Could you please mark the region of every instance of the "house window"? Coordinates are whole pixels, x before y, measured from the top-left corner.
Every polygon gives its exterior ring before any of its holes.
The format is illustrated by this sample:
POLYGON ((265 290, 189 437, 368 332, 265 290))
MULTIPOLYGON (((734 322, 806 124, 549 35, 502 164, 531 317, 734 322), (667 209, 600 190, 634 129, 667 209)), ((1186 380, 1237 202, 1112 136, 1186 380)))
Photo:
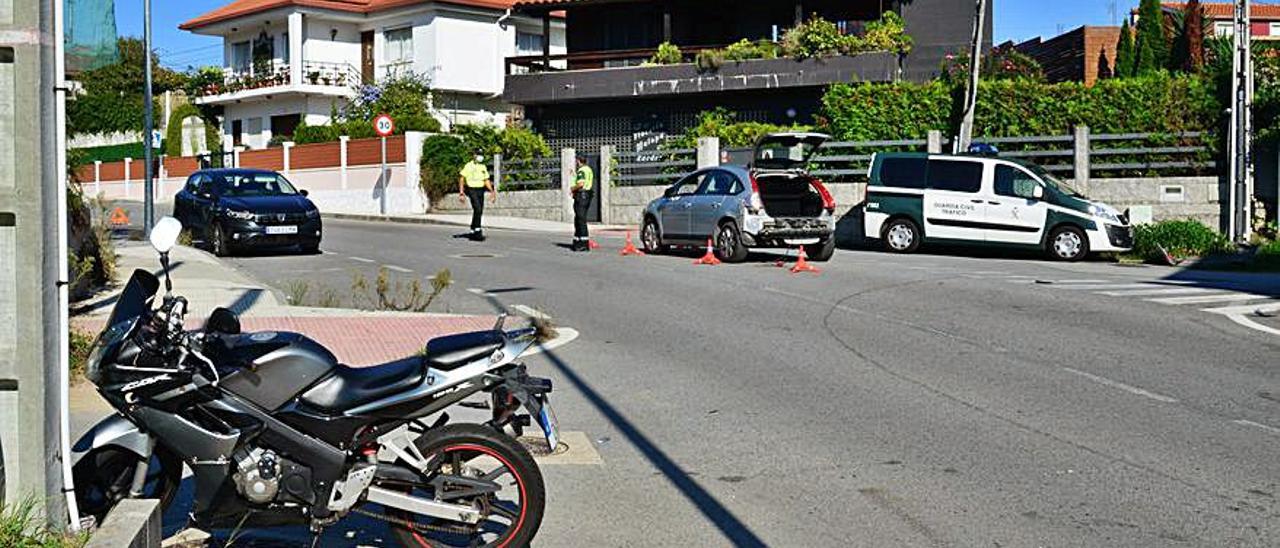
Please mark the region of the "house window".
POLYGON ((232 71, 238 73, 248 73, 251 65, 251 44, 249 41, 235 42, 231 45, 230 64, 232 71))
POLYGON ((389 30, 384 33, 385 45, 385 50, 384 59, 388 65, 394 65, 408 63, 413 60, 412 28, 403 28, 401 29, 389 30))
POLYGON ((231 124, 231 131, 233 142, 233 146, 241 146, 244 144, 243 121, 241 120, 234 120, 231 124))
POLYGON ((1271 22, 1269 25, 1269 36, 1275 37, 1280 36, 1280 22, 1271 22))
POLYGON ((539 55, 543 53, 542 35, 538 33, 525 32, 517 30, 516 35, 516 56, 528 56, 539 55))
POLYGON ((285 32, 281 34, 280 41, 280 45, 277 49, 280 53, 280 61, 286 64, 289 63, 290 57, 290 50, 289 33, 285 32))
POLYGON ((1216 36, 1229 36, 1233 34, 1233 23, 1226 21, 1219 21, 1214 23, 1214 32, 1216 36))
POLYGON ((244 144, 250 148, 265 148, 265 143, 263 137, 263 120, 260 118, 249 118, 247 125, 247 134, 246 138, 242 140, 244 144))

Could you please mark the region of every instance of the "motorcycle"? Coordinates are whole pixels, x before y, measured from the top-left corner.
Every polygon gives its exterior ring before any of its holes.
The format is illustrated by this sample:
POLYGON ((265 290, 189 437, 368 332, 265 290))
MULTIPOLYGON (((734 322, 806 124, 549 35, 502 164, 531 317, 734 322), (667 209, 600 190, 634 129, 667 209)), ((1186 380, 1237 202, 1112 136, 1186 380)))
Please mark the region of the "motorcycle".
POLYGON ((405 546, 526 546, 536 534, 544 514, 545 496, 543 478, 528 449, 516 440, 535 419, 549 448, 557 448, 558 425, 548 399, 550 380, 529 376, 519 358, 537 343, 535 329, 503 330, 504 315, 492 330, 431 339, 422 354, 374 367, 355 368, 340 364, 328 349, 301 334, 282 332, 242 333, 237 316, 223 307, 213 311, 202 330, 184 330, 187 299, 173 295, 168 256, 183 227, 176 219, 164 218, 154 226, 150 239, 163 267, 165 293, 156 307, 159 278, 143 269, 132 273, 88 359, 87 377, 117 413, 96 425, 73 448, 73 477, 79 509, 99 523, 114 504, 125 498, 155 498, 166 507, 173 502, 186 465, 192 472, 195 490, 187 527, 202 530, 307 524, 314 535, 353 513, 388 522, 397 539, 405 546), (451 423, 447 410, 458 405, 492 410, 492 417, 484 423, 451 423))

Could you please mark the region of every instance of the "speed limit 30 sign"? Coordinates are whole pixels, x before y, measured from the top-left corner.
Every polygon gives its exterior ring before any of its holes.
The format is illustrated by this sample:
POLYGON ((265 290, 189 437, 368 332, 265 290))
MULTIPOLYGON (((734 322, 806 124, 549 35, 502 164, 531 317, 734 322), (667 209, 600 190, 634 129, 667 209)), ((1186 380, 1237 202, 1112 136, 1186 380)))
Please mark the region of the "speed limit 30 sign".
POLYGON ((391 117, 386 114, 381 114, 374 119, 373 124, 375 131, 378 136, 385 137, 392 135, 394 131, 394 123, 391 117))

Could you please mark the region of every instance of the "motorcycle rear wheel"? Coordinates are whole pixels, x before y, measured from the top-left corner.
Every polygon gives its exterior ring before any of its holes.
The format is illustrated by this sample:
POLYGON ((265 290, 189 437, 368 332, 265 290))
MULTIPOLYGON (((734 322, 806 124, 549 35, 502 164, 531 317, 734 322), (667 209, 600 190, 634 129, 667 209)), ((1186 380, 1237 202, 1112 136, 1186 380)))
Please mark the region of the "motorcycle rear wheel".
MULTIPOLYGON (((92 451, 75 464, 72 470, 78 509, 82 516, 93 516, 99 526, 108 512, 120 501, 128 496, 135 470, 141 460, 136 454, 115 446, 106 446, 92 451)), ((177 493, 182 478, 182 463, 180 459, 158 447, 151 459, 143 492, 140 498, 159 499, 162 512, 170 506, 177 493)))
MULTIPOLYGON (((436 467, 428 476, 446 475, 460 474, 468 478, 488 479, 501 485, 499 492, 452 499, 445 493, 441 497, 452 504, 474 504, 485 510, 477 530, 470 534, 448 532, 444 530, 464 526, 458 522, 447 522, 402 511, 390 511, 390 516, 415 527, 393 526, 392 531, 399 542, 406 547, 479 546, 503 548, 527 546, 535 536, 541 524, 545 507, 545 489, 540 470, 529 451, 506 434, 485 426, 472 424, 453 424, 424 434, 417 442, 421 454, 436 467)), ((437 498, 437 493, 424 483, 411 490, 414 495, 426 498, 437 498)))

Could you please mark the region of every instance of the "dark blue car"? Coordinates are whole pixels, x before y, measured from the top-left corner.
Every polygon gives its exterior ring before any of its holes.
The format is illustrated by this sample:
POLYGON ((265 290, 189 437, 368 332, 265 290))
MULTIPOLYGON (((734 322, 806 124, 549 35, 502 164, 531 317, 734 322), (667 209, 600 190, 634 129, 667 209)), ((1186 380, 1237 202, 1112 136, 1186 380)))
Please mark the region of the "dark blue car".
POLYGON ((273 171, 253 169, 207 169, 192 174, 175 198, 173 215, 198 239, 203 239, 216 255, 225 256, 239 249, 254 247, 298 246, 306 253, 318 253, 322 235, 322 225, 318 208, 308 199, 306 190, 298 190, 283 176, 273 171))

